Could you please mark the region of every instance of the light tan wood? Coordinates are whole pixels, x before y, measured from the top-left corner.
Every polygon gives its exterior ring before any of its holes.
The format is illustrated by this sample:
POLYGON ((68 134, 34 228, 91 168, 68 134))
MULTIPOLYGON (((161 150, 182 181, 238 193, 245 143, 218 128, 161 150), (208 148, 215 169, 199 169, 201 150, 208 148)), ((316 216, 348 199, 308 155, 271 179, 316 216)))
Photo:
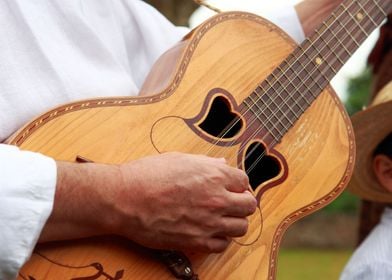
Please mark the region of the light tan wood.
MULTIPOLYGON (((121 163, 159 152, 174 151, 193 153, 205 153, 210 150, 209 156, 225 156, 231 165, 236 166, 237 145, 229 147, 215 146, 198 137, 183 121, 199 114, 205 101, 206 94, 213 88, 222 88, 230 92, 239 104, 296 46, 283 32, 273 25, 253 15, 242 13, 229 13, 219 15, 202 25, 182 42, 181 46, 160 61, 170 61, 169 56, 176 61, 164 71, 155 71, 143 87, 144 94, 157 94, 152 96, 136 98, 119 98, 85 101, 60 107, 38 118, 23 128, 9 141, 23 149, 41 152, 59 160, 74 161, 76 154, 101 163, 121 163), (163 86, 162 80, 168 82, 163 86)), ((260 204, 260 211, 252 216, 248 234, 234 243, 222 254, 199 255, 189 254, 194 268, 200 279, 274 279, 279 245, 284 232, 291 223, 329 203, 342 192, 352 172, 354 159, 354 144, 351 125, 345 112, 334 92, 329 87, 315 101, 275 148, 283 155, 288 165, 288 175, 284 182, 263 194, 260 204)), ((41 248, 40 252, 57 262, 72 266, 88 265, 95 262, 101 263, 108 274, 112 276, 119 270, 124 270, 123 279, 174 279, 164 266, 119 240, 110 242, 92 239, 84 242, 59 243, 54 246, 41 248)), ((67 279, 80 276, 81 270, 65 269, 45 261, 39 255, 34 255, 22 271, 23 276, 30 275, 38 279, 67 279)), ((81 276, 91 275, 92 271, 85 270, 81 276)), ((155 69, 166 69, 161 64, 155 69)))

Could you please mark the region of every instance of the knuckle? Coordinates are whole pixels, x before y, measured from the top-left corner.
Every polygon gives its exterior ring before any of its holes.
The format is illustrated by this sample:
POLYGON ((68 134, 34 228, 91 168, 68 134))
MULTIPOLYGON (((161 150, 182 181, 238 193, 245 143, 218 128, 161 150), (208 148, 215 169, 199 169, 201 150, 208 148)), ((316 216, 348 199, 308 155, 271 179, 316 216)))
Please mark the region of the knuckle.
POLYGON ((213 253, 220 253, 224 251, 228 246, 230 243, 231 242, 227 239, 211 239, 213 240, 209 240, 206 244, 206 250, 213 253))
POLYGON ((252 196, 250 200, 249 201, 249 215, 253 214, 257 209, 257 200, 252 196))
POLYGON ((223 196, 214 196, 209 199, 209 208, 214 211, 216 210, 220 211, 227 208, 227 204, 228 204, 226 200, 223 196))
POLYGON ((244 186, 248 187, 249 183, 249 178, 247 174, 243 171, 241 169, 241 182, 244 186))
POLYGON ((243 186, 244 191, 247 190, 248 190, 249 186, 249 177, 244 173, 242 177, 241 176, 241 180, 240 182, 242 188, 243 186))
POLYGON ((201 238, 194 240, 194 247, 199 250, 202 251, 208 251, 207 244, 206 240, 205 240, 201 238))
POLYGON ((208 252, 215 252, 216 250, 216 245, 212 242, 206 242, 204 245, 204 250, 208 252))
POLYGON ((210 218, 208 220, 207 218, 204 224, 204 228, 206 232, 211 232, 209 233, 216 232, 216 229, 219 228, 219 223, 216 219, 210 218))
POLYGON ((243 220, 239 228, 239 232, 240 236, 242 236, 246 234, 248 230, 249 226, 249 223, 247 219, 243 219, 243 220))
POLYGON ((236 169, 234 173, 235 184, 238 184, 237 188, 241 189, 243 191, 248 190, 249 186, 249 178, 247 174, 242 170, 238 169, 236 169))
POLYGON ((233 227, 233 225, 230 221, 230 220, 222 218, 222 220, 221 218, 217 224, 219 228, 220 233, 221 232, 225 232, 230 231, 233 227))

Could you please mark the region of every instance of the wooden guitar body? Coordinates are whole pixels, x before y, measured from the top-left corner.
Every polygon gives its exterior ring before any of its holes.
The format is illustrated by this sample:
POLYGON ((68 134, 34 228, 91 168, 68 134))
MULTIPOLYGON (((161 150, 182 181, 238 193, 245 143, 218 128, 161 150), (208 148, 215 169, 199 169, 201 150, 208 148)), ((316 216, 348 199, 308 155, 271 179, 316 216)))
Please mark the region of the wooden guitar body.
MULTIPOLYGON (((218 100, 230 109, 229 114, 240 115, 239 105, 296 47, 292 40, 274 25, 254 15, 234 12, 217 15, 196 29, 174 48, 167 52, 157 63, 144 84, 139 98, 111 98, 82 101, 59 107, 39 117, 21 129, 9 142, 27 150, 36 151, 62 161, 74 161, 79 156, 101 163, 122 163, 150 155, 172 151, 200 154, 226 158, 231 165, 244 168, 244 153, 255 142, 264 143, 260 132, 253 136, 244 128, 251 127, 258 131, 257 123, 246 117, 241 117, 241 125, 236 133, 221 139, 209 133, 210 120, 216 117, 211 109, 218 100)), ((354 143, 351 125, 343 107, 334 92, 329 87, 324 90, 277 144, 265 152, 281 167, 275 176, 254 187, 254 192, 259 201, 259 210, 250 219, 249 231, 245 237, 238 239, 222 254, 196 254, 185 252, 200 279, 275 279, 278 250, 283 234, 290 224, 324 206, 330 202, 342 192, 352 173, 354 161, 354 143)), ((163 264, 132 243, 115 237, 105 237, 40 245, 20 273, 20 279, 174 279, 172 275, 163 264)))

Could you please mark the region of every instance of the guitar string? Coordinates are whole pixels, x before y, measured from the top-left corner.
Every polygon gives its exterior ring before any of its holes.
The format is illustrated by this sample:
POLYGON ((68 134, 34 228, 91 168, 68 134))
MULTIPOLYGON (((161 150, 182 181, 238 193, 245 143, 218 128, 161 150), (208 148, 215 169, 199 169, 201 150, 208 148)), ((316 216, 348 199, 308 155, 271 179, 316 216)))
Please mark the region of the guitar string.
MULTIPOLYGON (((361 9, 367 14, 366 10, 364 9, 362 5, 360 5, 358 12, 362 10, 361 9)), ((288 108, 292 109, 292 107, 286 103, 286 99, 284 99, 282 98, 283 101, 288 108)), ((279 120, 279 118, 274 115, 272 115, 271 118, 268 118, 267 121, 269 121, 274 117, 279 120)), ((368 35, 366 31, 364 30, 363 30, 362 26, 358 25, 359 28, 367 35, 368 35)), ((278 142, 279 141, 275 141, 267 147, 269 148, 278 142)), ((374 22, 371 17, 370 16, 370 20, 373 21, 374 24, 373 28, 374 27, 376 27, 379 25, 374 22)), ((341 25, 342 28, 336 33, 338 33, 344 29, 346 29, 344 25, 343 26, 341 25)), ((319 86, 320 89, 320 85, 318 84, 319 80, 313 80, 316 82, 315 85, 319 86)), ((342 40, 341 42, 335 35, 334 39, 338 39, 338 41, 341 45, 342 44, 342 40)), ((352 42, 358 45, 359 47, 359 45, 353 37, 353 41, 352 42)), ((284 113, 279 106, 280 105, 277 105, 277 109, 281 109, 279 110, 284 113)), ((309 62, 304 68, 303 70, 306 70, 307 65, 309 65, 309 62)), ((286 90, 288 85, 287 85, 282 89, 285 90, 286 90)), ((315 72, 313 71, 310 75, 309 78, 315 72)), ((350 51, 346 51, 350 54, 351 56, 351 52, 350 51)), ((319 68, 316 68, 315 71, 318 71, 319 68)), ((254 138, 255 133, 254 135, 249 138, 254 138)), ((253 150, 257 148, 256 146, 251 150, 253 150)), ((369 2, 367 1, 365 5, 366 6, 369 2)), ((338 60, 333 60, 331 61, 335 62, 338 60)), ((253 119, 252 124, 255 120, 257 119, 253 119)), ((381 12, 383 12, 380 7, 379 6, 381 12)), ((354 26, 354 30, 356 28, 355 24, 354 26)), ((325 49, 323 48, 320 50, 322 51, 325 49)), ((300 107, 296 102, 294 105, 298 105, 300 107)), ((260 109, 262 108, 259 108, 261 112, 264 112, 260 109)), ((328 55, 328 58, 331 53, 326 55, 328 55)), ((348 10, 344 10, 345 13, 348 10)), ((257 103, 256 103, 252 105, 257 105, 257 103)), ((265 136, 264 138, 261 140, 265 140, 265 136)), ((350 44, 350 48, 352 45, 353 44, 350 44)), ((351 8, 351 5, 348 7, 351 8)), ((334 69, 332 66, 331 69, 334 69)), ((299 76, 295 77, 298 78, 299 78, 299 76)), ((340 60, 338 56, 337 58, 340 60)), ((327 64, 331 64, 329 63, 327 62, 327 64)), ((283 75, 281 77, 285 75, 283 73, 283 75)), ((291 84, 294 88, 293 84, 291 84)), ((374 8, 375 6, 371 7, 374 8)), ((324 41, 326 40, 321 39, 324 41)), ((298 73, 302 73, 302 70, 301 72, 298 73)), ((352 13, 350 12, 349 12, 350 14, 352 13)), ((369 20, 368 23, 370 23, 369 20)), ((327 45, 329 43, 328 41, 327 45)), ((308 73, 307 73, 308 75, 310 74, 308 73)), ((266 107, 266 105, 263 106, 266 107)), ((263 152, 262 156, 264 154, 263 152)), ((278 130, 276 127, 275 128, 278 130)), ((260 131, 259 129, 258 132, 260 131)))
MULTIPOLYGON (((215 145, 237 124, 238 124, 239 120, 233 120, 234 123, 229 127, 230 124, 222 131, 223 135, 219 135, 217 136, 221 139, 216 140, 214 144, 212 145, 215 145)), ((278 80, 284 77, 287 72, 288 71, 285 71, 280 73, 281 75, 275 80, 278 80)), ((289 60, 293 58, 296 60, 291 64, 293 64, 298 61, 300 57, 296 58, 295 56, 289 56, 288 59, 289 60)), ((275 99, 270 99, 271 102, 267 104, 268 103, 263 103, 264 107, 266 107, 272 104, 275 99)), ((251 111, 251 108, 249 108, 244 112, 240 112, 244 115, 251 111)), ((266 90, 272 89, 276 83, 277 82, 270 84, 270 87, 266 90)), ((211 149, 215 146, 211 146, 209 150, 207 150, 206 154, 209 154, 211 149)), ((337 18, 335 18, 335 19, 331 24, 331 26, 337 22, 337 18)), ((256 119, 255 117, 249 125, 253 124, 256 119)), ((328 29, 326 29, 320 36, 324 35, 327 30, 328 32, 328 29)), ((353 0, 350 5, 350 7, 354 2, 353 0)), ((308 47, 305 51, 309 50, 309 48, 308 47)), ((266 91, 263 87, 262 89, 266 91)), ((268 78, 267 76, 266 81, 268 78)), ((251 92, 254 93, 255 91, 251 92)), ((279 67, 280 66, 276 67, 279 68, 279 67)), ((278 95, 280 94, 279 92, 278 95)))
MULTIPOLYGON (((343 13, 348 11, 348 9, 352 7, 353 2, 351 2, 350 5, 346 6, 343 5, 343 10, 341 14, 337 18, 336 15, 334 21, 329 25, 331 25, 335 24, 340 18, 343 14, 343 13)), ((259 162, 264 155, 265 154, 265 150, 259 157, 257 160, 256 164, 259 162)), ((250 156, 257 147, 256 145, 252 150, 246 157, 246 159, 250 156)), ((302 71, 306 71, 306 66, 310 64, 311 61, 305 65, 304 68, 298 73, 302 73, 302 71)), ((276 140, 271 143, 271 144, 266 147, 270 148, 273 145, 277 143, 277 141, 276 140)), ((284 77, 286 73, 284 70, 278 79, 284 77)), ((283 102, 291 109, 293 108, 286 103, 287 99, 283 99, 283 102)), ((271 104, 277 98, 274 98, 271 102, 270 104, 263 104, 264 106, 265 107, 271 104)), ((325 29, 323 33, 319 34, 320 35, 318 39, 322 38, 320 37, 329 29, 325 29)), ((337 32, 343 31, 342 30, 346 27, 341 25, 341 29, 337 32)), ((319 68, 317 68, 311 73, 312 75, 315 71, 319 71, 319 68)), ((267 121, 270 121, 273 117, 277 117, 273 115, 272 117, 267 119, 267 121)), ((352 25, 351 28, 352 26, 355 30, 358 26, 356 25, 352 25)), ((314 80, 313 78, 313 82, 317 82, 316 83, 319 87, 321 86, 317 84, 318 80, 314 80)), ((285 85, 285 87, 283 87, 283 90, 286 90, 288 85, 285 85)), ((252 169, 247 170, 245 171, 250 172, 254 169, 252 168, 252 169)), ((256 119, 257 118, 254 118, 251 123, 252 124, 256 119)), ((330 53, 326 56, 324 57, 328 57, 332 54, 330 53)), ((301 56, 297 58, 297 60, 303 57, 304 56, 301 56)), ((350 43, 356 43, 356 41, 354 40, 350 43)), ((250 109, 247 110, 247 111, 242 114, 246 114, 250 109)), ((259 128, 256 132, 256 135, 260 130, 259 128)), ((309 45, 311 46, 305 50, 309 50, 310 47, 312 47, 312 45, 309 45)), ((358 12, 362 10, 359 7, 358 12)), ((250 136, 248 140, 254 137, 250 136)), ((367 1, 365 5, 366 5, 370 2, 367 1)), ((280 95, 275 95, 275 97, 278 97, 280 95)), ((282 108, 278 106, 278 110, 282 108)), ((264 136, 262 140, 266 140, 264 136)), ((337 39, 334 37, 330 40, 335 39, 337 39)), ((326 48, 322 48, 321 51, 322 51, 326 48)), ((335 58, 334 62, 338 61, 335 58)), ((358 29, 356 33, 358 33, 359 30, 358 29)), ((327 69, 323 69, 328 71, 328 67, 327 69)), ((326 73, 322 72, 320 73, 324 74, 326 73)), ((295 76, 298 78, 299 78, 299 76, 295 76)), ((351 55, 351 52, 348 53, 351 55)), ((275 85, 275 83, 271 86, 275 85)), ((271 88, 271 87, 267 89, 267 90, 271 88)), ((298 105, 298 106, 300 105, 296 104, 294 105, 298 105)), ((294 63, 297 62, 296 60, 294 63)), ((254 103, 252 106, 255 105, 254 103)), ((350 14, 352 13, 350 12, 349 12, 350 14)), ((349 45, 352 46, 352 44, 349 45)), ((305 55, 307 55, 306 52, 305 55)), ((238 121, 239 120, 235 121, 238 122, 238 121)), ((255 165, 254 163, 253 167, 255 165)), ((255 132, 253 135, 254 136, 255 132)))
MULTIPOLYGON (((286 103, 287 99, 282 99, 286 106, 292 109, 292 107, 286 103)), ((271 118, 267 118, 267 122, 271 120, 274 117, 279 120, 280 119, 275 116, 276 115, 272 115, 271 118)), ((277 109, 279 109, 283 112, 281 109, 283 107, 279 107, 277 104, 277 109)), ((283 90, 286 90, 288 85, 285 86, 287 87, 283 87, 283 90)), ((271 104, 273 104, 272 103, 264 105, 263 103, 264 107, 265 107, 271 104)), ((297 105, 303 109, 300 105, 296 103, 293 105, 297 105)), ((285 76, 285 71, 282 76, 278 78, 285 76)), ((252 119, 254 120, 250 123, 252 124, 256 119, 252 119)), ((314 80, 316 83, 317 85, 318 80, 314 80)), ((309 65, 309 63, 304 67, 305 69, 303 70, 305 70, 307 65, 309 65)), ((259 108, 261 112, 264 112, 260 109, 262 108, 259 108)), ((296 76, 296 78, 299 78, 299 76, 296 76)), ((271 101, 273 102, 276 98, 271 101)), ((268 91, 271 87, 267 89, 268 91)), ((256 105, 258 104, 254 104, 252 106, 256 105)), ((341 31, 342 29, 338 30, 341 31)), ((321 49, 324 50, 324 49, 325 48, 321 49)), ((279 97, 279 96, 280 95, 276 96, 279 97)), ((250 137, 253 138, 253 136, 250 137)), ((317 68, 316 71, 318 70, 317 68)), ((246 111, 245 114, 247 113, 246 111)), ((275 128, 278 130, 276 127, 275 128)), ((300 73, 302 73, 301 71, 300 73)), ((283 136, 282 134, 281 136, 283 136)), ((344 29, 344 26, 343 27, 344 29)), ((292 86, 292 83, 291 84, 292 86)))
MULTIPOLYGON (((246 172, 250 172, 253 171, 254 168, 260 161, 265 154, 265 150, 257 159, 252 165, 252 169, 250 168, 249 167, 249 171, 246 172)), ((272 141, 272 143, 268 146, 267 147, 269 148, 278 142, 276 141, 272 141)), ((351 41, 349 47, 352 47, 353 45, 351 43, 357 44, 355 40, 351 41)), ((342 26, 342 27, 338 32, 342 31, 345 27, 346 26, 342 26)), ((311 76, 315 71, 317 71, 318 68, 316 68, 314 72, 310 73, 311 76)), ((328 57, 333 54, 334 53, 330 53, 329 52, 328 57)), ((359 30, 357 28, 356 32, 357 30, 356 34, 357 34, 359 30)), ((356 28, 355 24, 354 26, 354 30, 356 28)), ((335 63, 338 60, 334 60, 335 63)), ((370 21, 366 22, 369 23, 370 23, 370 21)), ((359 12, 361 9, 360 7, 359 12)), ((350 53, 349 50, 348 53, 350 53)), ((338 52, 339 54, 341 53, 339 52, 338 52)), ((264 141, 264 136, 263 139, 264 141)), ((342 48, 341 50, 343 50, 342 48)), ((323 70, 325 70, 324 68, 323 70)))
MULTIPOLYGON (((250 173, 260 161, 265 154, 265 150, 249 168, 248 172, 250 173)), ((357 40, 352 40, 348 46, 347 47, 349 48, 353 46, 355 47, 358 46, 358 42, 355 41, 357 40)), ((269 148, 279 142, 274 140, 274 142, 273 140, 269 146, 266 146, 269 148)), ((354 29, 355 35, 358 35, 358 31, 362 28, 357 29, 355 25, 354 24, 354 29)), ((304 73, 309 75, 309 76, 313 75, 314 72, 319 71, 319 68, 317 68, 311 73, 304 73)), ((344 29, 346 29, 344 25, 340 25, 343 27, 336 33, 338 33, 344 29)), ((343 48, 342 51, 348 52, 351 56, 351 52, 346 49, 343 48)), ((334 53, 330 53, 323 57, 328 58, 330 58, 328 57, 334 53)), ((327 70, 328 72, 328 68, 324 68, 321 72, 321 74, 326 74, 322 71, 327 70)), ((249 154, 257 148, 258 147, 254 147, 249 153, 249 154)), ((320 86, 317 82, 319 81, 315 81, 315 85, 320 86)), ((335 62, 339 61, 335 59, 336 60, 331 59, 331 61, 335 62)), ((339 56, 342 52, 338 52, 339 56)), ((287 103, 286 104, 287 106, 291 108, 287 103)), ((304 68, 304 71, 306 68, 307 64, 304 68)), ((266 138, 264 137, 261 139, 263 140, 266 138)), ((362 10, 360 8, 358 11, 362 10)), ((303 71, 301 70, 300 74, 303 71)), ((330 41, 326 43, 330 43, 330 41)), ((325 49, 323 47, 323 49, 321 51, 325 49)), ((254 135, 253 137, 250 138, 254 138, 254 135)), ((370 23, 370 21, 367 22, 370 23)), ((340 43, 342 42, 341 40, 340 43)))
MULTIPOLYGON (((245 170, 249 173, 252 172, 255 167, 265 154, 265 150, 248 169, 245 170)), ((256 145, 255 145, 248 154, 250 156, 260 144, 256 145)), ((356 28, 356 34, 357 34, 359 30, 357 28, 359 27, 360 29, 363 27, 354 25, 350 27, 353 27, 355 31, 356 28)), ((359 45, 353 37, 353 41, 349 43, 353 43, 359 46, 359 45)), ((341 30, 345 29, 345 27, 344 25, 342 26, 341 24, 341 29, 337 32, 338 34, 341 30)), ((273 141, 268 148, 276 143, 276 141, 273 141)), ((318 80, 314 80, 319 87, 318 80)), ((284 90, 286 89, 287 85, 282 89, 284 90)), ((349 48, 353 46, 354 45, 350 44, 349 48)), ((332 54, 331 53, 326 56, 327 57, 328 57, 332 54)), ((350 51, 346 51, 350 54, 352 53, 350 51)), ((361 11, 361 7, 362 8, 361 6, 358 11, 361 11)), ((365 34, 366 34, 366 31, 362 30, 365 34)), ((306 66, 305 65, 304 70, 306 70, 306 66)), ((373 27, 377 25, 379 24, 373 24, 375 25, 373 27)), ((315 69, 315 71, 318 71, 318 69, 315 69)), ((328 72, 328 68, 323 70, 327 70, 328 72)), ((366 5, 369 3, 367 2, 365 5, 366 5)), ((292 108, 289 105, 288 106, 288 107, 292 108)), ((349 13, 351 14, 350 10, 349 13)), ((324 50, 324 49, 325 48, 321 49, 324 50)), ((286 100, 282 101, 285 102, 285 101, 286 100)), ((248 156, 245 157, 248 158, 248 156)), ((330 38, 333 39, 335 38, 330 38)), ((346 12, 345 10, 344 12, 346 12)), ((372 22, 374 23, 374 21, 372 22)), ((307 65, 309 65, 308 63, 307 65)), ((285 104, 287 105, 287 103, 285 104)), ((251 138, 253 138, 252 136, 251 138)), ((368 22, 369 24, 369 21, 368 22)), ((347 29, 346 30, 347 32, 347 29)), ((341 41, 340 42, 341 44, 341 41)), ((335 61, 336 63, 336 60, 335 61)), ((264 138, 263 139, 264 141, 264 138)))

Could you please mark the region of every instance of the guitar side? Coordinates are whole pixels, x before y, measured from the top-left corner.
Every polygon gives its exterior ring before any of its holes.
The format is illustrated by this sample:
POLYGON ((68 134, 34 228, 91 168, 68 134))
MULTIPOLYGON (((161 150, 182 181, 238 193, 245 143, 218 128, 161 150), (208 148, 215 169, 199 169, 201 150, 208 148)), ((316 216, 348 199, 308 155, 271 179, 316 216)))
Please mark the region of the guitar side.
MULTIPOLYGON (((238 166, 237 156, 241 148, 240 144, 226 145, 215 145, 201 137, 204 132, 195 133, 185 121, 193 119, 209 106, 205 99, 212 89, 222 89, 230 95, 236 104, 241 103, 254 89, 295 48, 295 44, 277 27, 258 17, 247 13, 224 13, 213 18, 196 29, 175 48, 162 57, 154 67, 142 89, 142 94, 154 94, 135 98, 111 98, 81 101, 54 109, 28 124, 8 141, 24 149, 40 152, 59 160, 74 161, 77 155, 102 163, 122 163, 149 155, 172 151, 199 153, 226 157, 230 165, 238 166)), ((353 171, 355 145, 350 121, 335 93, 328 87, 273 149, 285 160, 277 177, 266 182, 256 188, 255 195, 260 194, 259 211, 250 218, 249 230, 246 236, 232 243, 223 254, 188 254, 194 269, 201 279, 274 279, 279 245, 283 234, 290 224, 326 205, 342 192, 353 171), (260 193, 268 184, 273 187, 260 193)), ((158 262, 126 242, 115 238, 59 243, 39 247, 39 252, 54 262, 76 267, 99 262, 108 275, 114 275, 123 269, 122 279, 173 279, 172 275, 158 262)), ((78 269, 65 269, 35 254, 22 270, 20 274, 40 279, 67 279, 80 276, 78 269)), ((96 268, 92 267, 82 275, 92 275, 96 268)))

